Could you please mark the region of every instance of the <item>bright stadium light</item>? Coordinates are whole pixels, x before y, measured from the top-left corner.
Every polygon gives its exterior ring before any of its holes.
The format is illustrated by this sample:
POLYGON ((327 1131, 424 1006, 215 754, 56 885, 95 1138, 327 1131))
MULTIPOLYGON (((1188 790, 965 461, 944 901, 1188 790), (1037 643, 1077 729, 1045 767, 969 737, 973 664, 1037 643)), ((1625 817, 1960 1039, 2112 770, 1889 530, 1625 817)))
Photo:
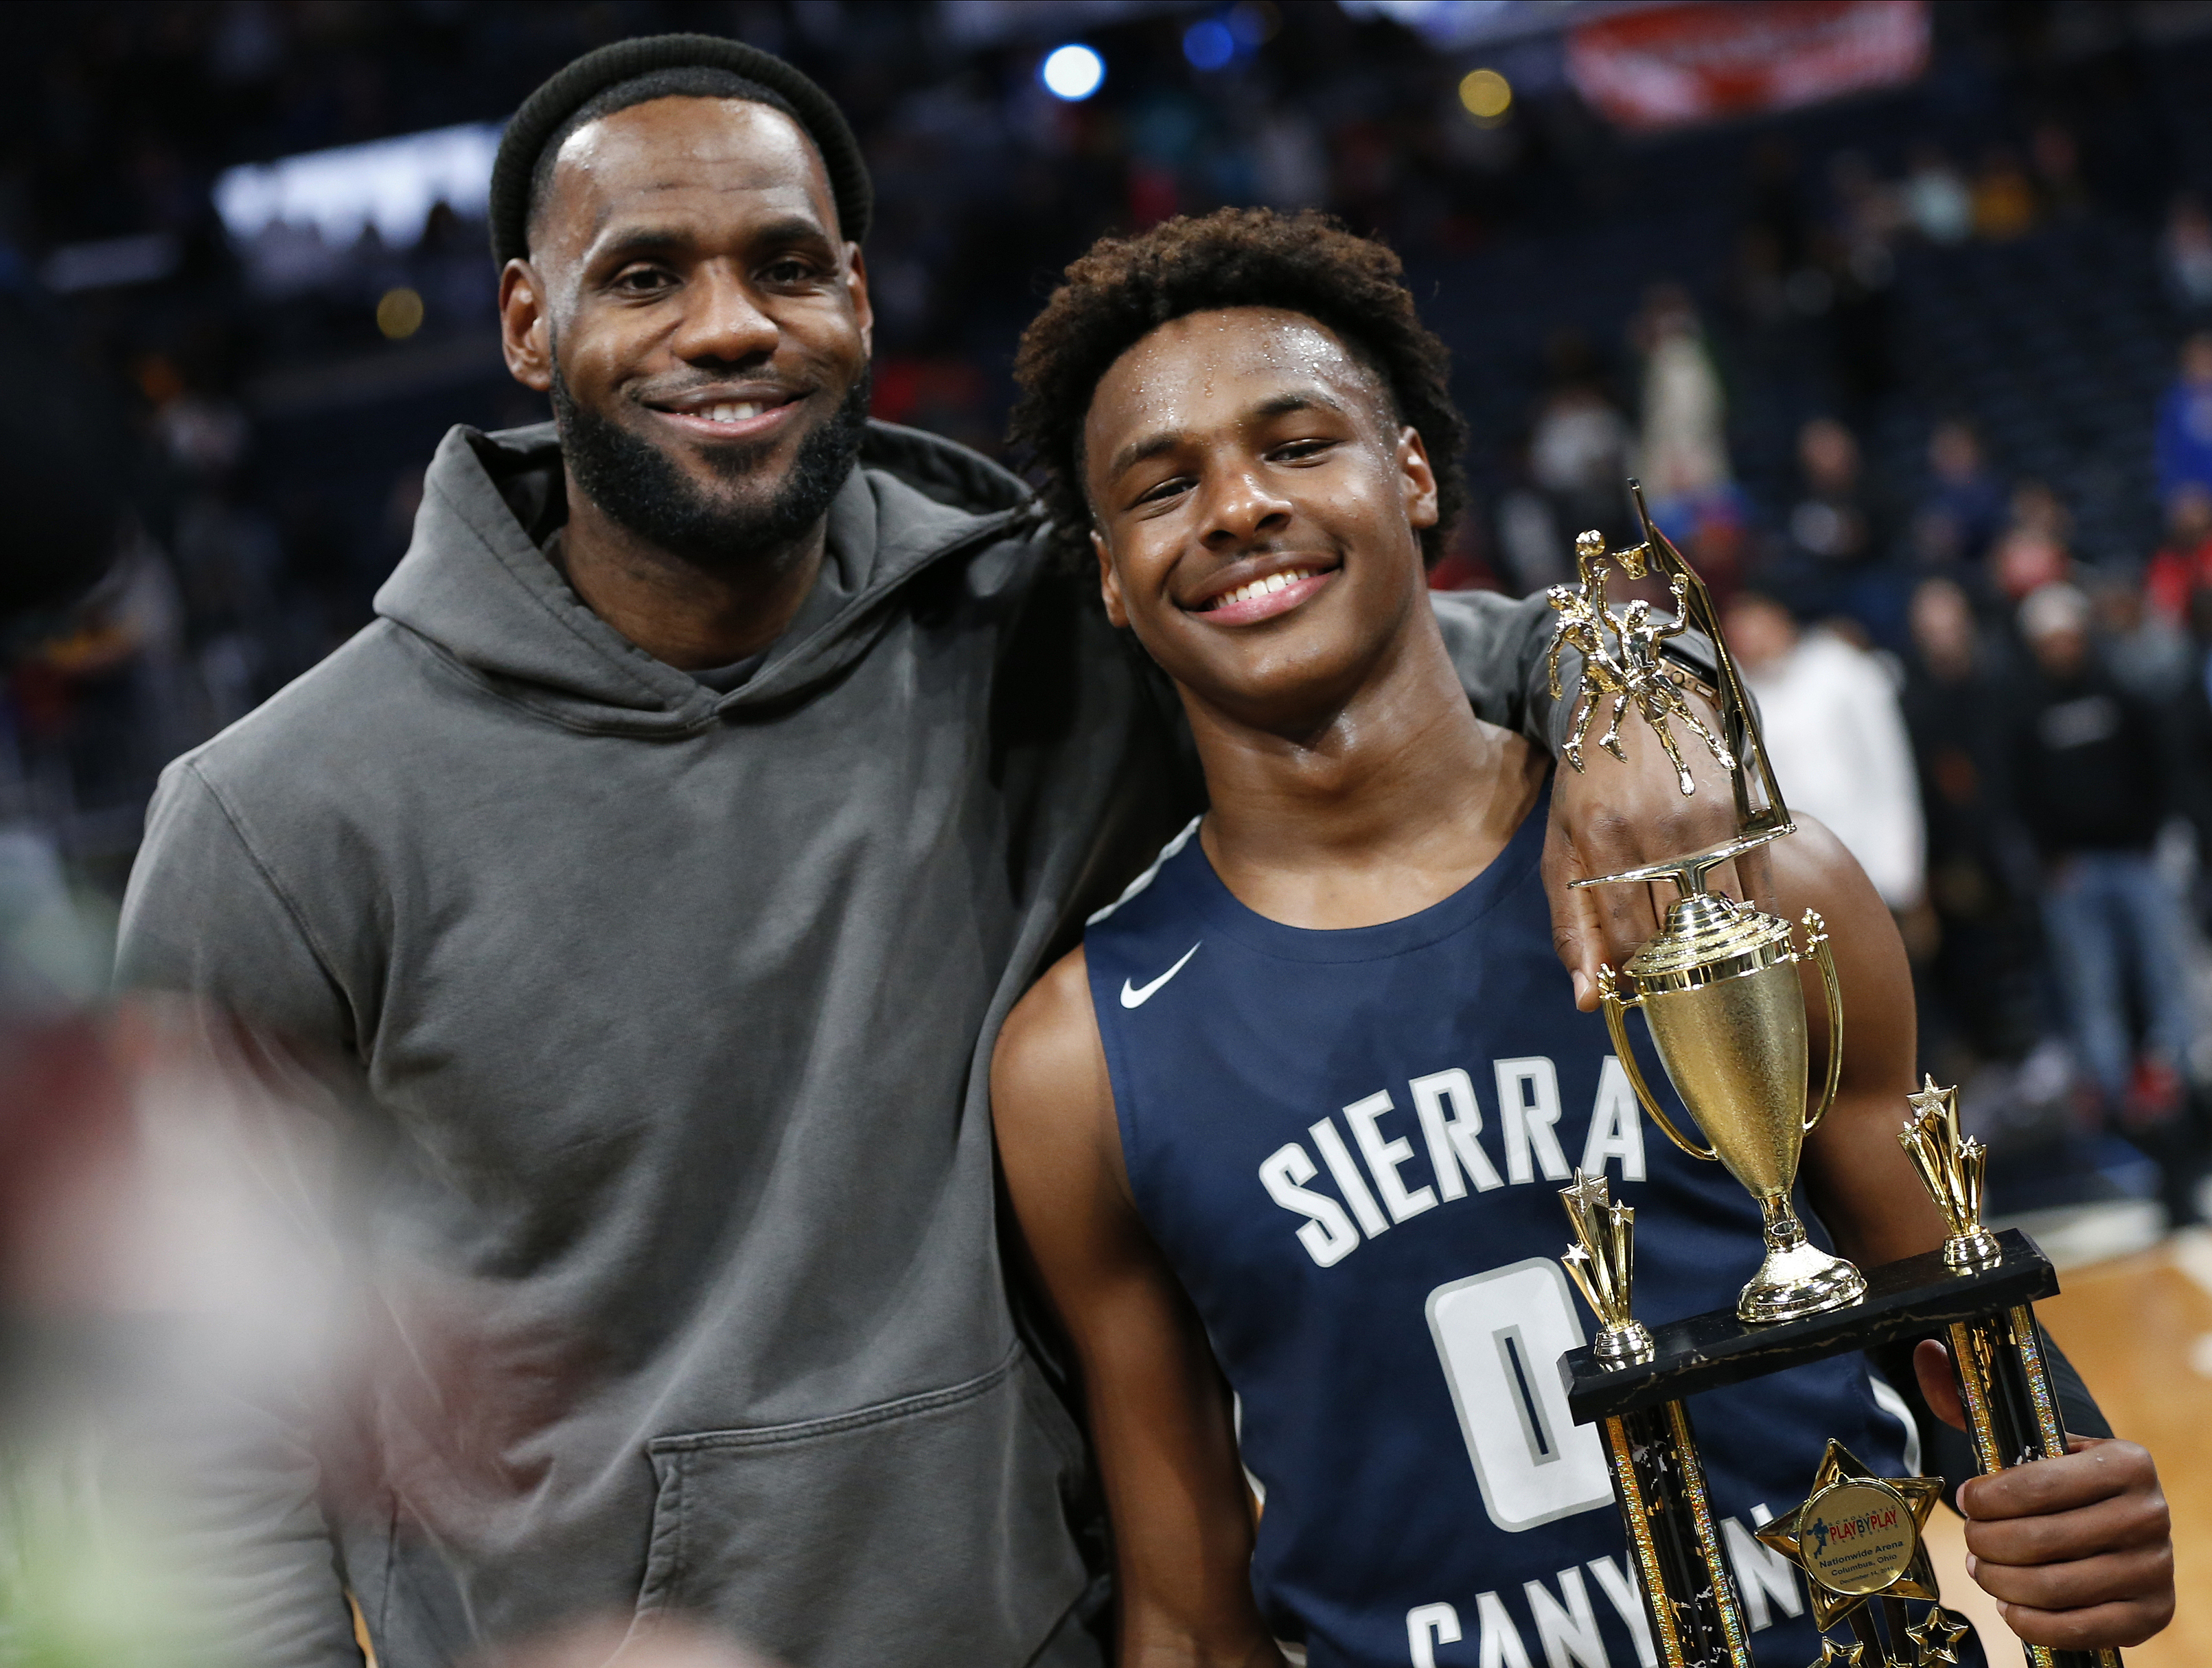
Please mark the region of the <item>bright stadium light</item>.
POLYGON ((1101 87, 1105 76, 1105 67, 1099 53, 1086 45, 1070 44, 1056 48, 1043 59, 1039 76, 1046 89, 1054 96, 1066 101, 1079 101, 1089 98, 1101 87))

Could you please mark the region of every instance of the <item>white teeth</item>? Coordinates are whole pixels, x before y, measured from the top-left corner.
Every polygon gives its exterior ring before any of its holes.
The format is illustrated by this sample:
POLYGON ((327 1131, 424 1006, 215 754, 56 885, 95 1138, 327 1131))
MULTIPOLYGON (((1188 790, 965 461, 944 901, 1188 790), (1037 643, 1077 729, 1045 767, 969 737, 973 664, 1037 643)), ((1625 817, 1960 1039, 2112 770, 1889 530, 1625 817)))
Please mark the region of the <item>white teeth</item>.
POLYGON ((1312 577, 1316 571, 1301 568, 1286 571, 1255 580, 1218 597, 1209 607, 1217 608, 1255 599, 1286 588, 1292 583, 1312 577))
POLYGON ((712 407, 705 413, 712 421, 727 422, 744 421, 758 415, 764 408, 757 403, 721 403, 712 407))

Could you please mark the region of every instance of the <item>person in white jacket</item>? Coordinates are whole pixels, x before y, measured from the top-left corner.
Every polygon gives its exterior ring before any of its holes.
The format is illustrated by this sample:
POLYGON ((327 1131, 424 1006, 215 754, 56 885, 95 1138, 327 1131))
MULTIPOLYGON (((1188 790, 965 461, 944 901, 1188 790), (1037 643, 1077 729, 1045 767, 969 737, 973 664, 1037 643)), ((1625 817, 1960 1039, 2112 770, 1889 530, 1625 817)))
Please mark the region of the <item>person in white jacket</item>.
POLYGON ((1860 863, 1892 911, 1904 912, 1921 902, 1924 888, 1925 834, 1911 748, 1894 682, 1880 660, 1830 629, 1802 630, 1789 609, 1770 597, 1747 591, 1731 599, 1723 628, 1747 685, 1758 702, 1765 737, 1779 785, 1793 812, 1812 816, 1829 828, 1860 863))

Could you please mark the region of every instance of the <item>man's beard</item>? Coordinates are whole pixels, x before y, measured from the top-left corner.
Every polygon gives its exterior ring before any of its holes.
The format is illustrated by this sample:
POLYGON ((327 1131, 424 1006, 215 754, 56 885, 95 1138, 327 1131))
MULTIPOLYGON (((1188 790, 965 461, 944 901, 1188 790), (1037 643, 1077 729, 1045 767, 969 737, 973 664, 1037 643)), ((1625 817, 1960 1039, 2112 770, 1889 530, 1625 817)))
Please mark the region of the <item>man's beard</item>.
MULTIPOLYGON (((823 516, 852 470, 865 434, 870 400, 870 379, 866 367, 834 413, 802 440, 785 479, 766 502, 733 502, 700 488, 677 462, 652 443, 575 401, 556 364, 550 393, 566 464, 577 485, 603 513, 655 546, 703 566, 721 566, 788 548, 810 532, 823 516)), ((725 480, 739 481, 760 465, 762 454, 753 448, 714 448, 705 454, 714 471, 725 480)))

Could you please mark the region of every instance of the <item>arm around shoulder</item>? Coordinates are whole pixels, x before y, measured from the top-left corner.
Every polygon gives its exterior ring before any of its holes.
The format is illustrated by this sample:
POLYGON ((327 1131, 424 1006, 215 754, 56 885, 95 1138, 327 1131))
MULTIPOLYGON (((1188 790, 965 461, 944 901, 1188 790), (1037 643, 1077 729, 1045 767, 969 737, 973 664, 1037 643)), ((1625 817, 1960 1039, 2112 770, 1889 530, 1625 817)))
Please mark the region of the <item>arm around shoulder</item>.
POLYGON ((1517 600, 1493 591, 1431 592, 1431 600, 1449 655, 1479 718, 1522 734, 1547 753, 1555 749, 1552 733, 1555 701, 1550 692, 1547 656, 1558 617, 1540 591, 1517 600))

